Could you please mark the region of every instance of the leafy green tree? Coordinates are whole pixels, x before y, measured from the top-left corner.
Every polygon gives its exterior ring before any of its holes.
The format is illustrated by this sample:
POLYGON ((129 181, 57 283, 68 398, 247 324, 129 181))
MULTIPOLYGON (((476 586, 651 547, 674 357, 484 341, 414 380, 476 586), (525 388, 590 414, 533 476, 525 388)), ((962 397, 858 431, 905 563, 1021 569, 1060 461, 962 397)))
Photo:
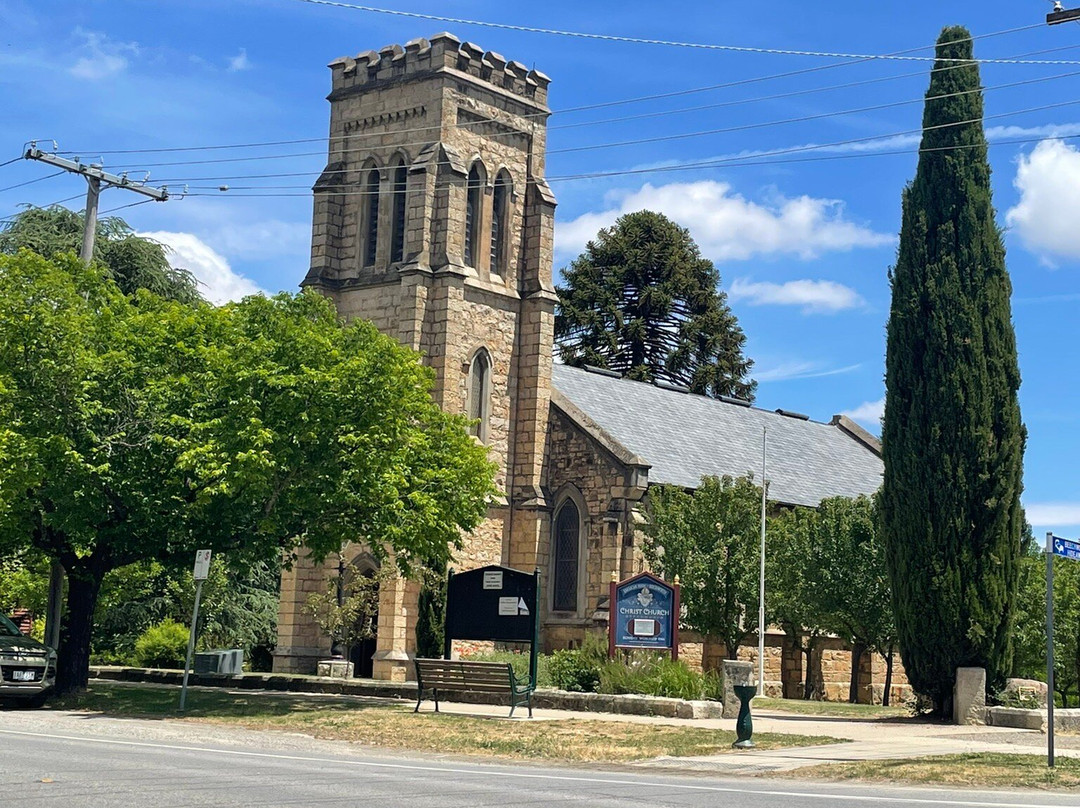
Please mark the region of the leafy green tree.
MULTIPOLYGON (((1018 601, 1014 635, 1015 654, 1012 675, 1046 682, 1046 554, 1032 541, 1026 547, 1020 563, 1018 601)), ((1060 696, 1062 707, 1070 706, 1070 695, 1075 695, 1074 705, 1080 707, 1080 562, 1055 558, 1054 581, 1055 692, 1060 696)))
MULTIPOLYGON (((769 620, 783 629, 788 640, 803 655, 805 676, 801 697, 807 699, 824 697, 812 667, 815 650, 826 634, 818 600, 818 584, 810 572, 809 561, 813 550, 812 543, 818 520, 816 512, 808 508, 795 508, 782 511, 768 519, 766 564, 767 616, 769 620)), ((796 698, 795 694, 785 693, 785 698, 796 698)))
POLYGON ((1020 380, 1010 308, 1011 285, 993 209, 978 67, 972 59, 971 37, 963 27, 949 27, 941 33, 924 111, 921 152, 914 182, 904 191, 902 225, 897 261, 891 272, 892 298, 886 353, 886 406, 883 427, 885 473, 881 501, 883 528, 894 598, 900 651, 913 689, 931 699, 938 716, 951 713, 951 691, 958 666, 986 667, 990 684, 999 684, 1011 665, 1011 646, 1022 516, 1019 500, 1025 436, 1017 396, 1020 380))
MULTIPOLYGON (((109 275, 125 294, 132 295, 139 289, 145 289, 165 298, 190 303, 202 300, 195 277, 187 270, 172 268, 167 259, 167 247, 152 240, 136 235, 123 219, 116 217, 104 217, 97 222, 93 258, 106 268, 109 275)), ((85 219, 83 214, 55 204, 48 208, 28 207, 0 228, 0 253, 14 254, 25 247, 47 258, 62 253, 80 254, 85 219)))
POLYGON ((649 490, 650 515, 644 553, 653 570, 671 580, 678 576, 681 583, 681 602, 685 609, 685 624, 689 629, 722 640, 729 659, 736 659, 739 646, 746 637, 756 633, 758 628, 761 490, 749 476, 734 478, 703 477, 700 487, 693 494, 677 487, 658 486, 649 490))
POLYGON ((429 396, 433 376, 412 353, 367 323, 342 324, 329 301, 310 293, 253 298, 223 307, 189 306, 142 292, 129 299, 98 269, 62 255, 51 261, 26 251, 0 258, 0 556, 32 550, 64 564, 69 581, 57 683, 62 693, 86 685, 94 609, 106 572, 140 561, 186 564, 200 546, 228 555, 231 562, 276 562, 303 544, 317 557, 338 551, 344 541, 364 539, 378 556, 391 549, 399 568, 408 573, 417 559, 446 559, 462 535, 482 520, 493 485, 493 465, 467 432, 465 419, 443 413, 429 396))
POLYGON ((841 497, 827 499, 821 502, 810 521, 812 529, 806 575, 814 581, 813 594, 817 612, 825 629, 847 641, 852 647, 851 676, 848 701, 858 702, 858 669, 865 652, 877 652, 885 659, 887 669, 883 704, 888 704, 896 634, 889 579, 874 500, 862 496, 854 499, 841 497))
POLYGON ((614 226, 602 230, 563 274, 565 285, 558 287, 559 302, 556 314, 555 336, 561 361, 574 366, 592 365, 614 370, 640 381, 662 381, 687 386, 694 392, 713 396, 726 395, 752 400, 757 383, 748 378, 753 363, 743 356, 745 337, 719 288, 720 277, 712 262, 702 257, 689 232, 657 212, 642 211, 621 216, 614 226))
POLYGON ((326 584, 322 590, 310 594, 305 607, 324 634, 332 638, 334 646, 340 646, 346 659, 350 658, 352 649, 358 642, 376 637, 380 589, 380 585, 388 578, 387 571, 381 570, 377 573, 363 574, 355 565, 342 562, 336 572, 326 578, 326 584))

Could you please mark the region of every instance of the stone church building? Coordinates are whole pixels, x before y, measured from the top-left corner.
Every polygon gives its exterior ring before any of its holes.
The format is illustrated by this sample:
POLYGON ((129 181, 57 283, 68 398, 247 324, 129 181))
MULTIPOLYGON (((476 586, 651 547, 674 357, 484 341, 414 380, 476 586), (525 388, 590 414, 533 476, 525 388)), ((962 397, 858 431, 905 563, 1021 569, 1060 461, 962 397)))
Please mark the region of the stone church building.
MULTIPOLYGON (((546 588, 541 637, 546 650, 576 644, 586 631, 606 628, 608 583, 614 573, 622 579, 643 569, 640 532, 649 485, 665 483, 695 488, 703 475, 760 473, 762 430, 768 431, 770 497, 779 505, 817 505, 825 496, 871 494, 880 485, 882 466, 878 441, 843 415, 821 424, 794 412, 761 410, 738 401, 709 399, 678 388, 630 381, 609 373, 553 365, 554 292, 552 274, 555 198, 544 178, 549 82, 546 75, 445 33, 331 61, 329 154, 326 168, 315 185, 311 267, 302 285, 330 296, 343 316, 364 318, 420 353, 435 372, 434 398, 446 410, 468 414, 498 467, 499 497, 490 503, 487 519, 465 542, 453 565, 458 571, 493 563, 541 573, 546 588)), ((282 576, 275 671, 312 672, 331 646, 304 611, 309 593, 323 589, 338 560, 319 566, 303 558, 282 576)), ((397 680, 412 676, 418 585, 398 579, 381 587, 377 638, 354 654, 358 674, 397 680)), ((359 544, 344 553, 371 568, 372 559, 359 544)), ((777 655, 775 679, 789 679, 787 654, 777 655)), ((699 643, 696 662, 709 664, 710 650, 699 643)))

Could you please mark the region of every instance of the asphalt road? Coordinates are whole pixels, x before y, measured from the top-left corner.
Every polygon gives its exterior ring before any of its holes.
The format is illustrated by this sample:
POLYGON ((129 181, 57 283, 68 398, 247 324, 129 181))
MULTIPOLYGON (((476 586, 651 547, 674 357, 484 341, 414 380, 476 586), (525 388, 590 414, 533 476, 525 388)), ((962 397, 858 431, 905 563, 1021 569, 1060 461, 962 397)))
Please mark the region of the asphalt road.
POLYGON ((1033 793, 884 788, 758 779, 724 779, 577 768, 476 764, 455 759, 373 755, 293 736, 283 742, 279 733, 232 735, 216 729, 185 725, 186 740, 181 740, 174 723, 166 730, 162 722, 78 720, 39 713, 40 721, 21 713, 0 712, 0 805, 57 808, 174 808, 202 806, 266 807, 289 806, 429 806, 441 808, 481 808, 485 806, 723 806, 727 808, 794 808, 918 806, 1008 808, 1039 808, 1077 805, 1077 797, 1033 793))

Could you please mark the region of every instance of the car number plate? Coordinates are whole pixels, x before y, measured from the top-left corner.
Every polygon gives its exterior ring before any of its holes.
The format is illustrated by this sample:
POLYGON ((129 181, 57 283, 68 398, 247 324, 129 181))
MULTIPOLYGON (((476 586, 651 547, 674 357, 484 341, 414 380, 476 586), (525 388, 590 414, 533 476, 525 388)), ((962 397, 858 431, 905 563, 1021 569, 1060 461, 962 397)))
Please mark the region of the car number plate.
POLYGON ((21 671, 17 670, 13 672, 13 681, 24 681, 31 682, 36 680, 36 672, 29 670, 25 670, 21 671))

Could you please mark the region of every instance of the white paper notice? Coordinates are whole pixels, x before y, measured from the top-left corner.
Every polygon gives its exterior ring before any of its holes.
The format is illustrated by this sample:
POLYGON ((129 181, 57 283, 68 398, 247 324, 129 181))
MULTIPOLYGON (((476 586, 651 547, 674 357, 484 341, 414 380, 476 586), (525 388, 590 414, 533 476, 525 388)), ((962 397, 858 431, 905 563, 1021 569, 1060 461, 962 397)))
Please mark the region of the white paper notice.
POLYGON ((503 587, 503 573, 500 569, 495 571, 486 571, 483 576, 483 589, 488 590, 501 590, 503 587))
POLYGON ((500 597, 499 600, 498 612, 499 616, 518 616, 518 597, 500 597))

